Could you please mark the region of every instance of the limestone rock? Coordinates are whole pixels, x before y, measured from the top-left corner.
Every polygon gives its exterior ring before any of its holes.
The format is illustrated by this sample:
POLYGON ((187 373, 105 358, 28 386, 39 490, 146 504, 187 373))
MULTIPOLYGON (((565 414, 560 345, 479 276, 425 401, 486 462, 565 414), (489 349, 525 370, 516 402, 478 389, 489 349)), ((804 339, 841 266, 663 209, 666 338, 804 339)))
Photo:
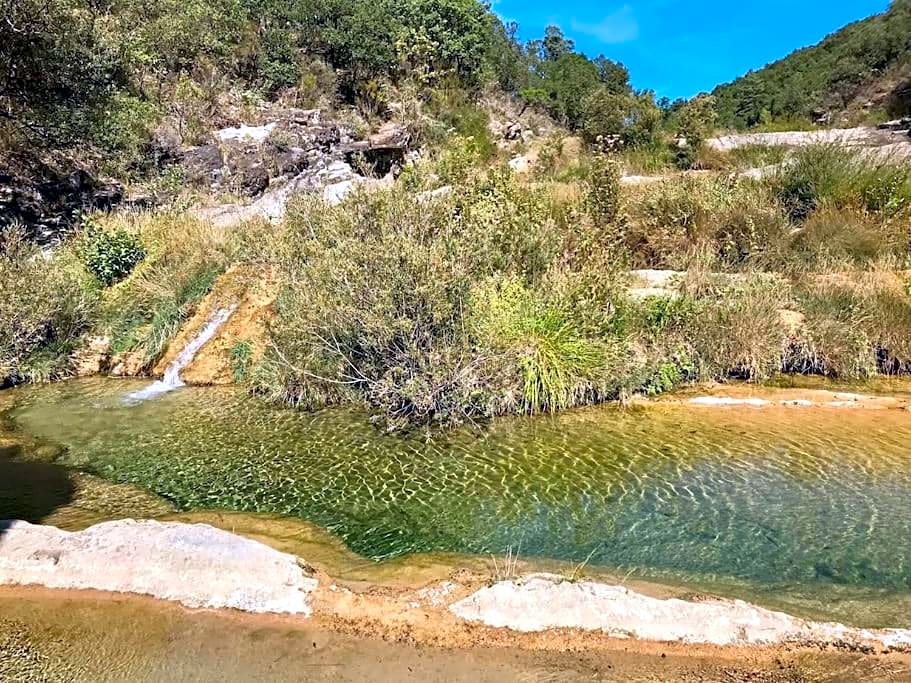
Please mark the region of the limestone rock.
POLYGON ((134 377, 142 375, 146 368, 146 361, 143 351, 127 351, 115 355, 110 361, 110 374, 115 377, 134 377))
POLYGON ((403 149, 407 148, 411 140, 410 134, 405 126, 392 122, 386 122, 381 126, 377 132, 369 136, 367 140, 371 149, 403 149))
POLYGON ((35 585, 64 589, 89 589, 142 594, 173 601, 195 608, 229 608, 258 613, 289 613, 309 616, 311 612, 310 598, 317 585, 316 579, 307 576, 294 556, 279 552, 257 542, 205 525, 123 520, 103 523, 75 533, 20 521, 0 523, 0 585, 35 585))
POLYGON ((554 575, 534 575, 521 582, 503 581, 482 589, 450 606, 450 611, 460 618, 494 627, 503 627, 522 632, 532 632, 563 628, 599 631, 614 637, 631 637, 658 641, 728 645, 796 643, 906 649, 911 645, 911 630, 895 629, 873 630, 851 628, 839 624, 811 622, 782 613, 768 610, 742 601, 718 600, 685 601, 678 599, 661 600, 642 595, 622 587, 590 582, 571 582, 554 575))
POLYGON ((532 165, 531 159, 524 155, 520 155, 511 159, 508 163, 509 167, 516 173, 523 174, 530 172, 532 165))
POLYGON ((111 339, 105 336, 91 338, 85 346, 73 355, 73 362, 74 374, 78 377, 84 377, 99 374, 107 369, 110 360, 111 348, 111 339))

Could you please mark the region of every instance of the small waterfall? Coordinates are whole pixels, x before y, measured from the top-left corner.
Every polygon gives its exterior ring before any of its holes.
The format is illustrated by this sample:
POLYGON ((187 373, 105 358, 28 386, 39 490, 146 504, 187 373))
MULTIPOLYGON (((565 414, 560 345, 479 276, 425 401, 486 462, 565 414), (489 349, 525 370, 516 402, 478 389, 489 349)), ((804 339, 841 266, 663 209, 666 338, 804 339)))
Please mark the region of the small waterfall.
POLYGON ((155 382, 143 389, 128 395, 124 400, 128 403, 138 403, 168 392, 185 385, 180 376, 180 372, 191 363, 200 349, 208 342, 235 311, 236 305, 230 307, 219 309, 209 320, 203 329, 183 348, 172 362, 166 368, 162 379, 155 382))

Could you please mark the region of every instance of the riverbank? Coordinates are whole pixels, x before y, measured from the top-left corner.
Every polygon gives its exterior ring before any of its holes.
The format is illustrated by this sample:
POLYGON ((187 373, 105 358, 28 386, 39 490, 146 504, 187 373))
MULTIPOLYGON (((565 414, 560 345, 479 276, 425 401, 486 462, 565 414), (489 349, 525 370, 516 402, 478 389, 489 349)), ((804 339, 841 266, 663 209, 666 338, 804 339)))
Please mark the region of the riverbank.
POLYGON ((480 681, 527 680, 652 682, 656 681, 792 683, 796 681, 906 681, 911 665, 904 655, 881 656, 803 648, 741 649, 665 645, 589 639, 564 650, 548 647, 550 636, 520 637, 511 642, 463 641, 461 647, 425 643, 406 638, 384 638, 375 632, 322 621, 319 616, 304 623, 267 615, 193 611, 151 599, 89 592, 69 592, 27 588, 0 588, 0 647, 6 655, 0 660, 0 679, 86 683, 101 680, 136 683, 180 683, 237 680, 297 681, 301 680, 366 681, 480 681))
MULTIPOLYGON (((667 642, 634 638, 621 627, 591 629, 585 621, 611 619, 603 599, 591 594, 610 589, 602 584, 541 577, 487 583, 480 575, 464 569, 442 582, 397 587, 365 582, 339 582, 301 562, 319 585, 311 590, 312 615, 260 615, 180 609, 147 598, 87 590, 50 591, 32 587, 0 587, 0 642, 11 656, 4 658, 4 666, 66 671, 68 680, 92 680, 98 648, 105 651, 106 680, 159 680, 166 665, 169 680, 209 680, 230 671, 245 679, 257 671, 270 670, 269 680, 290 680, 305 671, 347 680, 492 680, 549 672, 563 680, 717 680, 748 681, 837 680, 847 670, 858 680, 905 680, 911 673, 910 633, 888 632, 891 642, 862 640, 874 634, 827 625, 828 642, 791 635, 777 641, 769 629, 784 624, 803 626, 807 623, 736 602, 657 600, 623 588, 610 600, 626 601, 628 625, 636 621, 635 601, 648 601, 650 629, 664 624, 677 630, 667 642), (492 605, 515 621, 499 629, 462 616, 466 610, 481 614, 492 605), (697 642, 705 627, 731 638, 736 647, 718 647, 716 643, 687 642, 687 629, 697 642), (510 587, 547 599, 547 611, 502 595, 510 587), (573 615, 558 628, 548 624, 529 627, 526 620, 540 621, 546 611, 545 620, 573 615), (52 633, 67 632, 65 654, 52 633), (587 594, 582 603, 566 598, 565 591, 587 594), (562 587, 563 597, 547 594, 547 586, 562 587), (712 618, 691 611, 718 610, 712 618), (502 594, 490 603, 491 590, 502 594)), ((168 566, 153 567, 134 557, 124 538, 140 528, 133 524, 116 523, 92 530, 91 548, 108 556, 89 580, 126 572, 134 582, 140 575, 168 576, 168 566), (105 532, 111 543, 105 548, 105 532)), ((201 525, 171 525, 174 541, 181 549, 172 560, 189 571, 182 579, 195 593, 220 590, 195 575, 194 558, 186 554, 187 542, 221 535, 219 543, 250 543, 201 525)), ((67 554, 51 542, 39 563, 67 572, 67 554)), ((246 590, 270 592, 270 575, 249 571, 246 590)), ((0 538, 0 577, 16 561, 3 551, 8 538, 0 538)), ((204 571, 208 542, 190 543, 204 571)), ((239 569, 220 571, 218 585, 240 576, 239 569)), ((46 541, 39 527, 26 530, 46 541)))

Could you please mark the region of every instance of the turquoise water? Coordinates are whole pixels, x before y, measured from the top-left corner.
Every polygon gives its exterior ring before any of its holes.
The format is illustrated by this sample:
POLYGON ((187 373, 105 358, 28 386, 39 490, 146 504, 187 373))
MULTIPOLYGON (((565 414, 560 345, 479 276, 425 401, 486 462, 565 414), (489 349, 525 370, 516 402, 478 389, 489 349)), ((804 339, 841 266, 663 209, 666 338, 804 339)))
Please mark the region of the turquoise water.
POLYGON ((725 586, 737 594, 776 594, 781 604, 799 600, 811 612, 842 614, 831 602, 842 601, 844 610, 867 610, 865 620, 911 627, 911 414, 901 411, 795 409, 735 410, 659 406, 629 411, 606 407, 543 417, 504 419, 483 429, 461 430, 433 437, 386 435, 372 427, 362 413, 339 409, 310 414, 271 408, 230 388, 187 388, 139 405, 123 405, 122 397, 137 387, 131 382, 84 380, 7 392, 2 398, 13 428, 63 447, 56 463, 150 490, 185 509, 223 508, 288 515, 307 519, 334 531, 357 553, 378 560, 415 552, 504 553, 509 547, 521 555, 591 563, 644 577, 710 587, 725 586))

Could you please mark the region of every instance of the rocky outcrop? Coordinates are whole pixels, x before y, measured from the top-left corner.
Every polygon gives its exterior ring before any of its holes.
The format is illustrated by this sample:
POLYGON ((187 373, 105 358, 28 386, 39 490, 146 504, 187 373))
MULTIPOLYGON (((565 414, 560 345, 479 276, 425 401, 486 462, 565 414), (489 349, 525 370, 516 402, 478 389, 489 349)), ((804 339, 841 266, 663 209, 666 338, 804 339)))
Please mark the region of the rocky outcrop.
POLYGON ((711 599, 696 601, 651 598, 622 587, 590 582, 571 582, 554 575, 536 575, 521 581, 502 581, 482 589, 450 606, 450 611, 461 619, 522 632, 533 632, 554 629, 576 629, 601 632, 612 637, 635 638, 658 641, 728 645, 800 644, 839 645, 862 648, 872 647, 901 650, 911 648, 911 630, 891 629, 878 630, 856 629, 837 624, 812 622, 738 601, 711 599))
POLYGON ((58 164, 43 163, 32 160, 21 160, 18 164, 10 160, 6 163, 0 163, 0 229, 13 224, 24 225, 30 238, 43 245, 53 243, 67 234, 78 222, 82 213, 95 210, 108 210, 124 201, 124 189, 119 183, 96 176, 88 170, 63 161, 58 164))
POLYGON ((317 580, 307 575, 295 557, 207 525, 123 520, 103 523, 75 533, 19 521, 0 523, 0 585, 34 585, 66 589, 87 589, 140 594, 177 602, 192 608, 229 608, 258 613, 288 613, 309 616, 311 612, 311 595, 317 587, 317 580))
POLYGON ((199 209, 197 215, 220 226, 255 218, 277 221, 282 219, 288 200, 298 193, 318 194, 329 204, 338 204, 358 186, 373 186, 391 183, 404 166, 411 137, 407 129, 399 124, 388 122, 362 140, 356 140, 354 131, 343 124, 323 120, 320 110, 289 110, 272 111, 269 122, 257 126, 241 125, 214 131, 212 143, 184 150, 179 160, 189 181, 213 193, 229 193, 250 200, 199 209))
POLYGON ((723 152, 744 147, 761 145, 766 146, 779 146, 796 148, 817 145, 835 145, 852 148, 866 148, 875 149, 890 146, 890 154, 900 159, 911 156, 911 145, 905 131, 897 129, 879 129, 872 127, 858 127, 854 128, 830 129, 768 133, 751 133, 727 135, 706 140, 706 144, 709 148, 723 152))
POLYGON ((111 357, 111 341, 109 337, 100 336, 88 339, 84 347, 73 354, 73 374, 77 377, 85 377, 100 374, 108 370, 111 357))

